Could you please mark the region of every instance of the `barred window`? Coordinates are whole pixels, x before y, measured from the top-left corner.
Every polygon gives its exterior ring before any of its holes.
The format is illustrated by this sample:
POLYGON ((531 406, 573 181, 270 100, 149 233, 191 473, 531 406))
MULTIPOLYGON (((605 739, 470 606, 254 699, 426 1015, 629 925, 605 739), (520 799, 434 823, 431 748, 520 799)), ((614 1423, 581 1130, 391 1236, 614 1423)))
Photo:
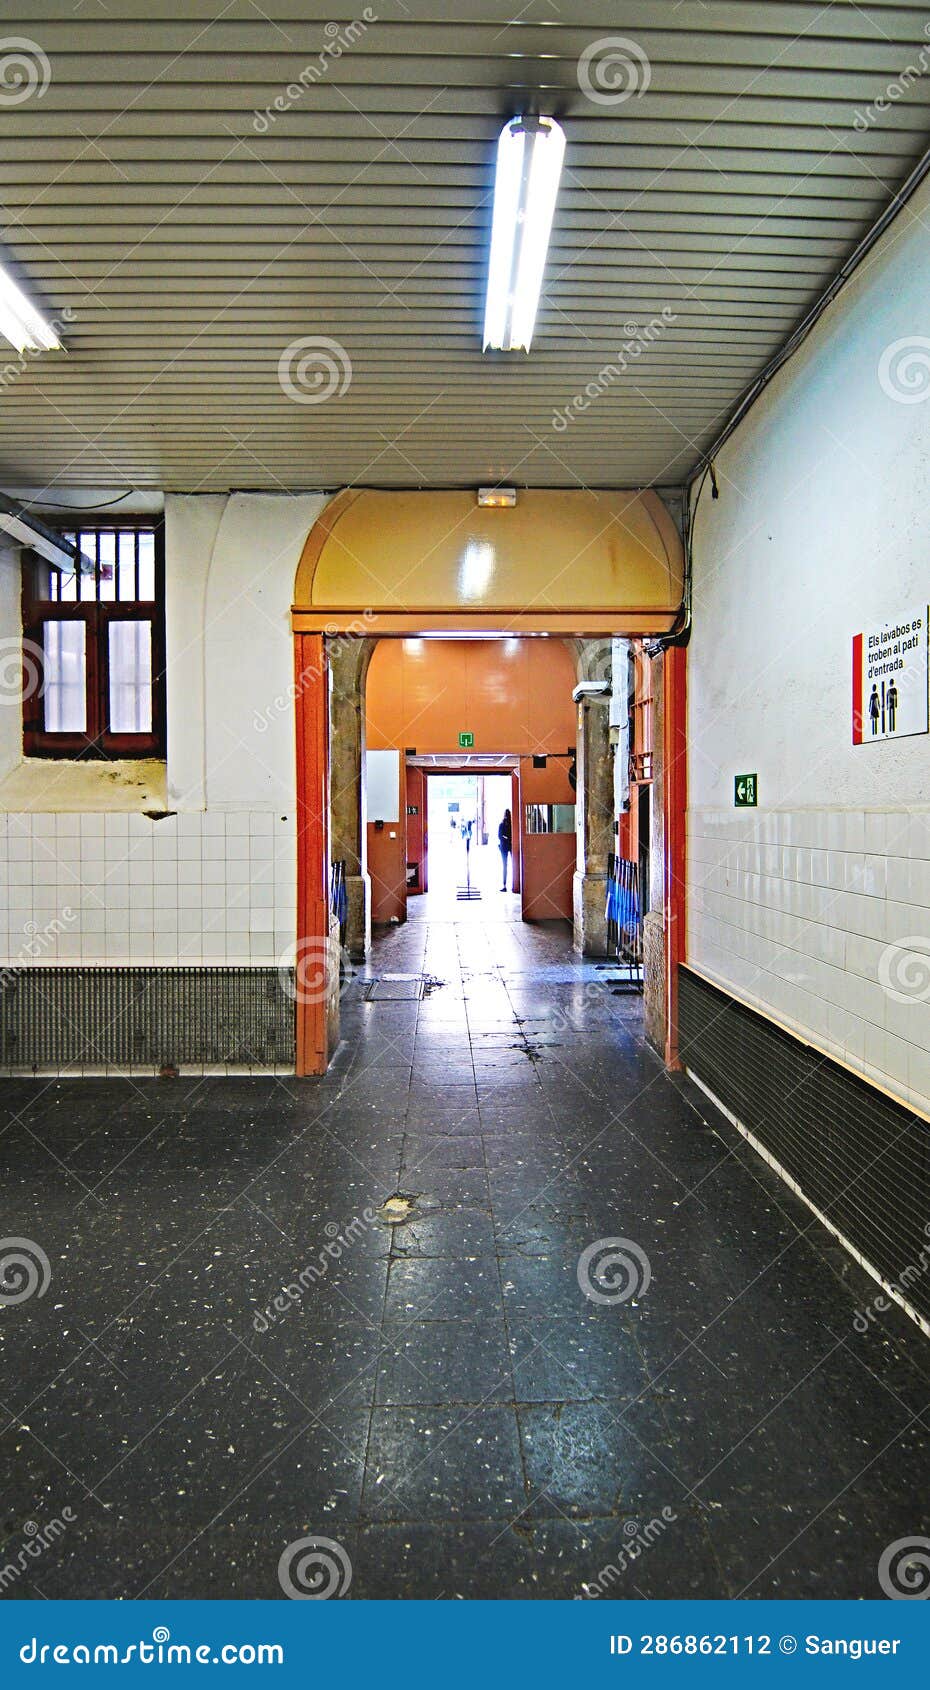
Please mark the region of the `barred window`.
POLYGON ((164 564, 162 524, 122 521, 117 524, 61 531, 64 538, 81 549, 81 565, 68 573, 28 552, 23 563, 24 697, 24 751, 31 755, 113 758, 164 756, 164 564))

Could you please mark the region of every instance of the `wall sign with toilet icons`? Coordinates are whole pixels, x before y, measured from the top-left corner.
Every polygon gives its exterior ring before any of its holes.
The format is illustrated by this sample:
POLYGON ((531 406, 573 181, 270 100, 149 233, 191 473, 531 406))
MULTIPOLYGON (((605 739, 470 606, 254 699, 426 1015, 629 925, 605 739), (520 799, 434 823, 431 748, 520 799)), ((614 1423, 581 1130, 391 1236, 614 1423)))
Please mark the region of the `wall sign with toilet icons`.
POLYGON ((910 612, 892 617, 852 637, 852 736, 854 746, 926 733, 930 730, 930 663, 928 657, 928 630, 930 615, 925 604, 910 612))

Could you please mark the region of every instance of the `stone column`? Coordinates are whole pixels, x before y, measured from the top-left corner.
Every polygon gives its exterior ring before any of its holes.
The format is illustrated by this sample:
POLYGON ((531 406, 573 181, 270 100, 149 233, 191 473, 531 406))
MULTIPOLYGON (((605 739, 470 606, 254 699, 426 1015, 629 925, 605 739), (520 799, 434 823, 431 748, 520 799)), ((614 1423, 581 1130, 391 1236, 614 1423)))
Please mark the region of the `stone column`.
MULTIPOLYGON (((613 749, 609 735, 609 694, 584 698, 578 703, 576 812, 577 862, 573 885, 574 949, 584 955, 602 957, 607 955, 606 895, 608 854, 616 849, 614 802, 613 749)), ((605 653, 604 641, 579 641, 579 678, 608 678, 604 666, 609 660, 609 641, 605 653)))
POLYGON ((333 861, 344 860, 347 895, 346 949, 353 961, 363 961, 371 945, 371 887, 367 867, 367 839, 363 772, 365 745, 365 679, 375 641, 363 636, 340 635, 327 640, 332 686, 330 705, 330 770, 331 852, 333 861))

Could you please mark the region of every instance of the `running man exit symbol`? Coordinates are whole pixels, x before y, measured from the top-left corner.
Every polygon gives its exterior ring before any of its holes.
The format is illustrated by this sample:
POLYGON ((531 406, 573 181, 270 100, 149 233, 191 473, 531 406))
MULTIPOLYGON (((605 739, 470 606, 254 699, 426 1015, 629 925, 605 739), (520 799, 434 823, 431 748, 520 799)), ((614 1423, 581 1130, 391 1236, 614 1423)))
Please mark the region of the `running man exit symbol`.
POLYGON ((736 807, 757 807, 757 773, 749 773, 735 777, 734 794, 734 802, 736 807))
POLYGON ((474 747, 474 733, 467 731, 460 731, 458 737, 458 741, 460 749, 470 749, 474 747))

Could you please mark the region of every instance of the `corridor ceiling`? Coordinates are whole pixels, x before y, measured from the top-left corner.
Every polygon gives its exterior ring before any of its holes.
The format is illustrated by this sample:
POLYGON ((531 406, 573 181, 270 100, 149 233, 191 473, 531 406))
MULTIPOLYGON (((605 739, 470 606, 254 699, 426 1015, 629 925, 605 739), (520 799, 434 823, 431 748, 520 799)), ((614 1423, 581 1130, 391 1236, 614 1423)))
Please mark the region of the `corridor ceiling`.
POLYGON ((6 486, 277 490, 342 486, 679 485, 694 468, 737 401, 873 223, 924 150, 930 129, 930 23, 925 7, 892 4, 583 0, 373 0, 82 0, 16 0, 0 25, 1 255, 41 308, 59 323, 68 354, 9 360, 0 373, 0 482, 6 486), (506 118, 532 107, 563 122, 568 147, 536 337, 530 354, 481 354, 481 334, 496 136, 506 118), (623 352, 626 368, 599 380, 597 372, 623 352))

